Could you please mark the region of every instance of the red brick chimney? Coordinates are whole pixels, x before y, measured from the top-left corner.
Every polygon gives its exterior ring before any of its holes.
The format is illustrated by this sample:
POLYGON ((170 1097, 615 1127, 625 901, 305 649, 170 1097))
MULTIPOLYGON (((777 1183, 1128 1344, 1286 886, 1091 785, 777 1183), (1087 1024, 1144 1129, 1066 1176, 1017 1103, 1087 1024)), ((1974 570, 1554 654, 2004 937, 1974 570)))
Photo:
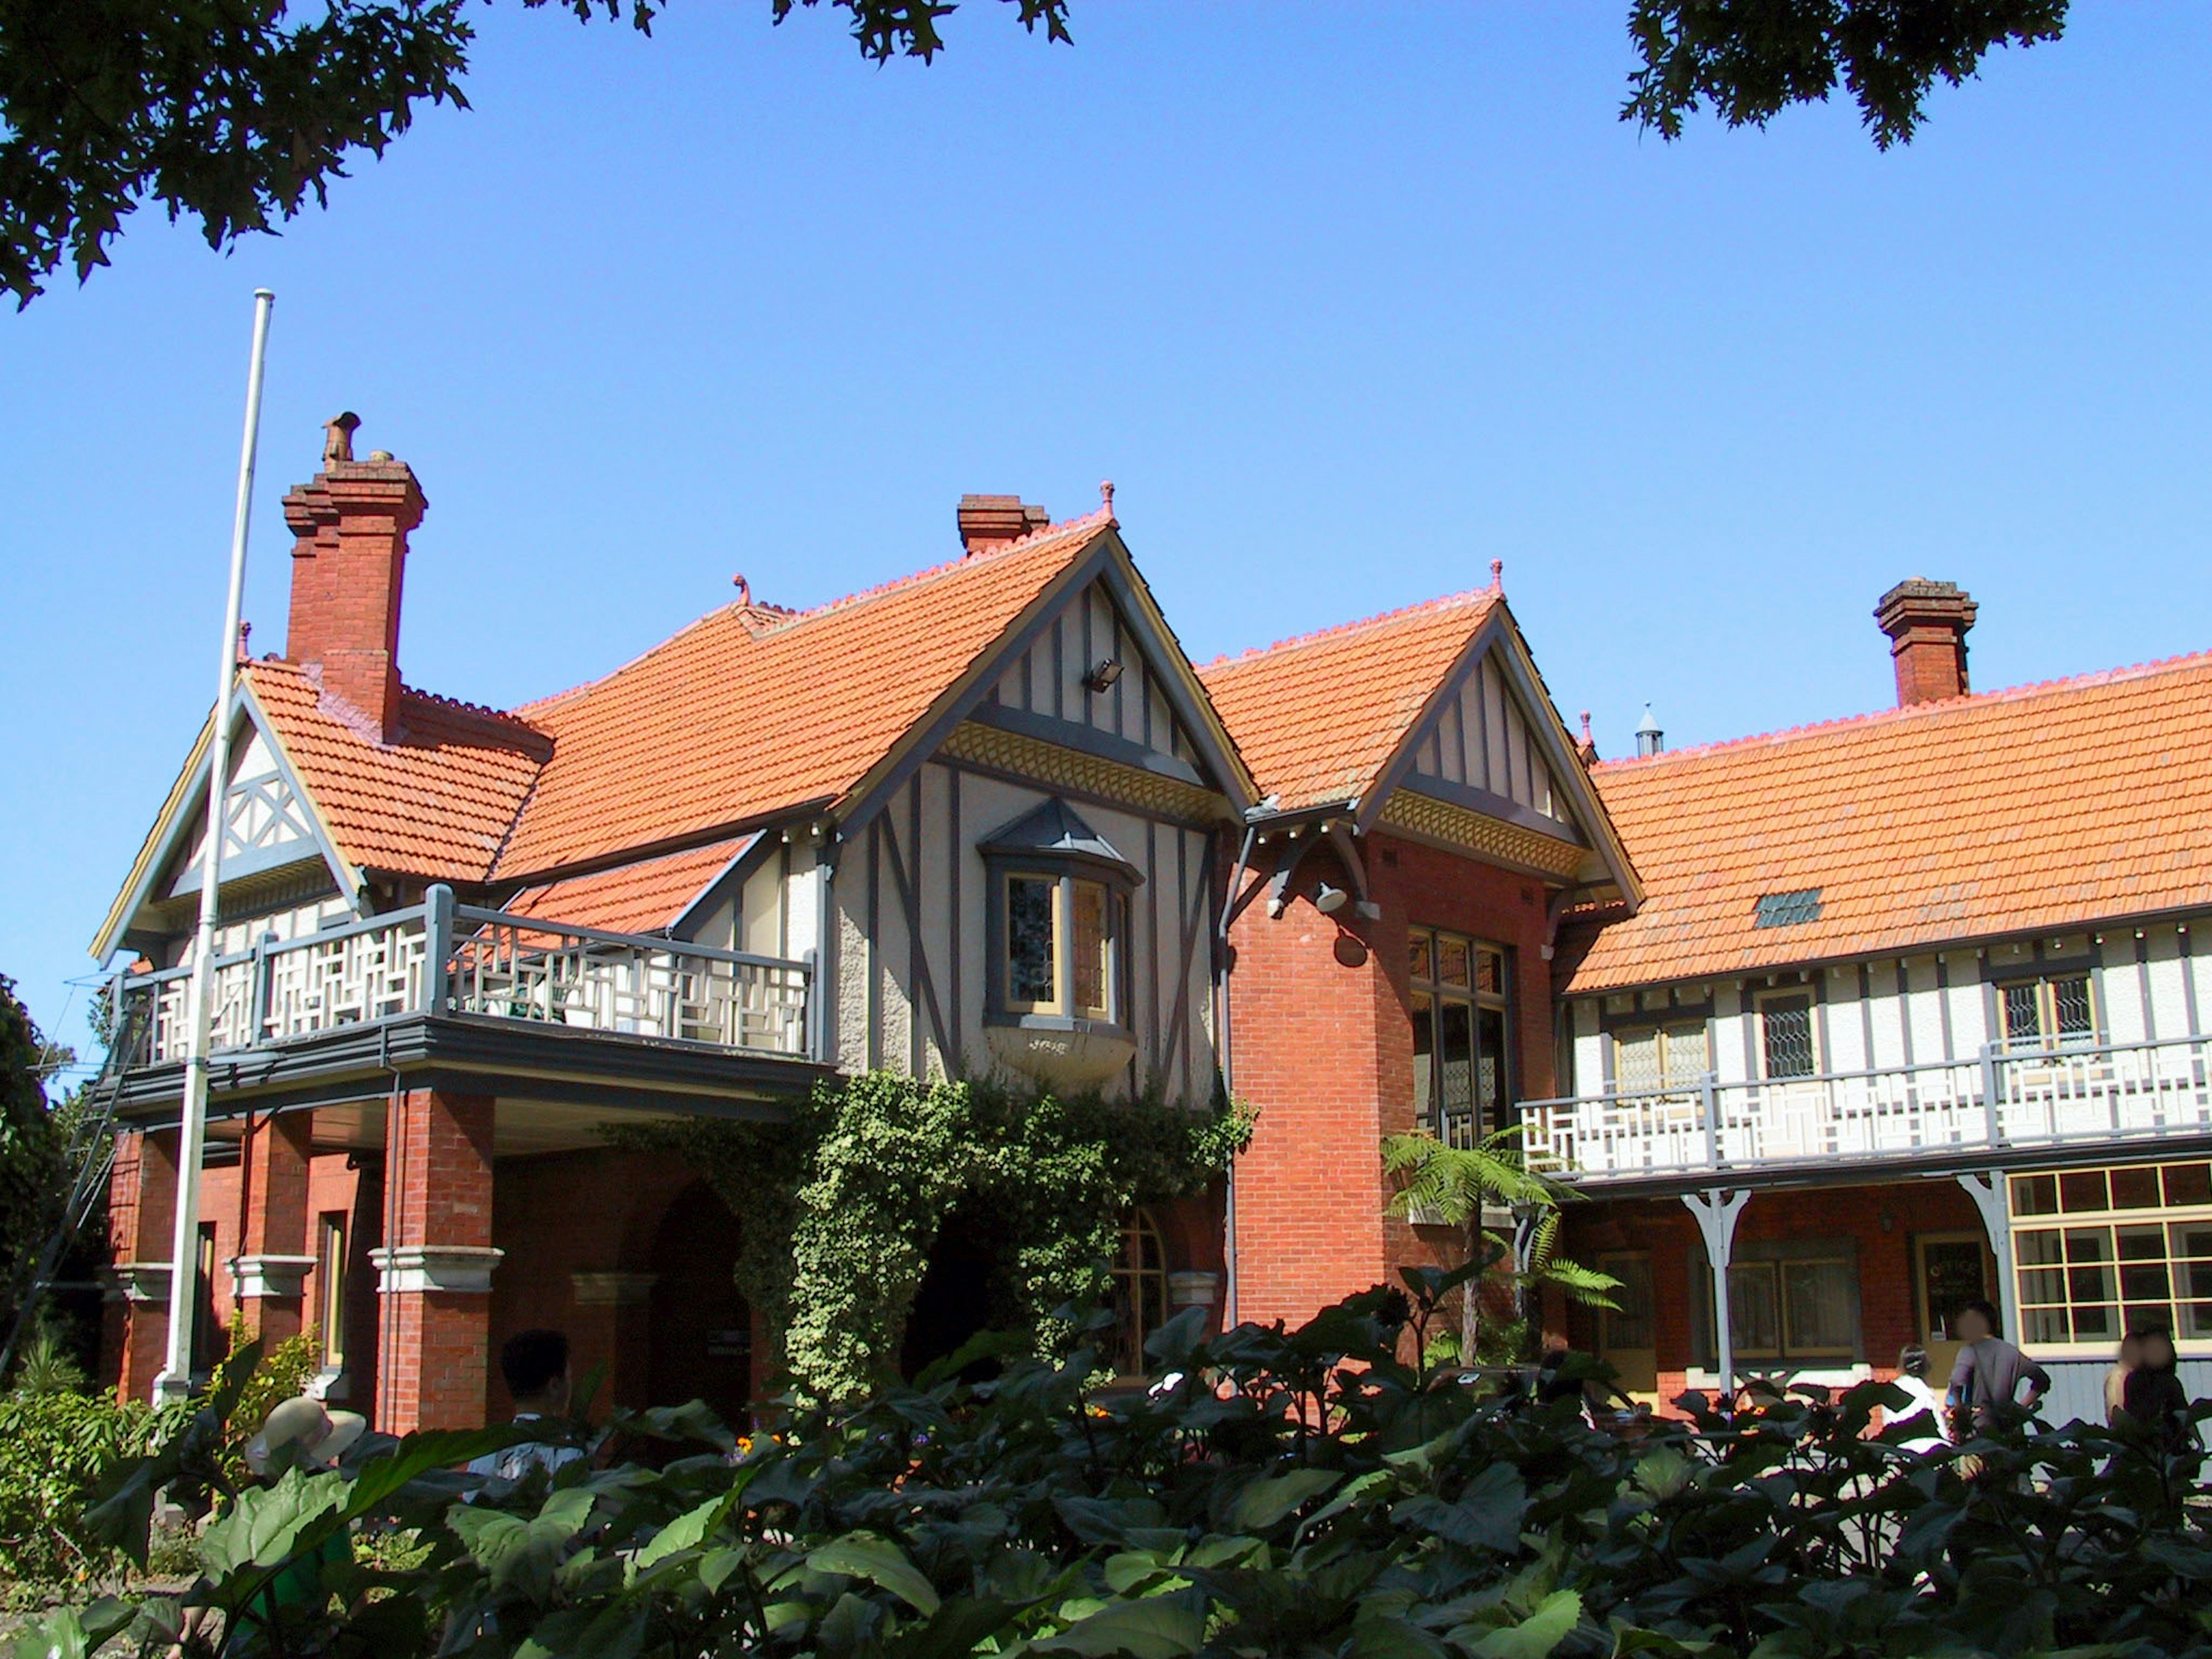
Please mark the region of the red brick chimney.
POLYGON ((1915 577, 1900 582, 1882 596, 1874 614, 1880 626, 1891 639, 1899 707, 1964 696, 1969 690, 1966 637, 1977 616, 1976 602, 1954 584, 1915 577))
POLYGON ((957 515, 959 534, 967 555, 992 550, 1047 526, 1050 522, 1048 512, 1041 506, 1024 503, 1018 495, 965 494, 960 498, 957 515))
POLYGON ((321 688, 347 702, 374 723, 386 743, 396 736, 401 695, 397 655, 407 536, 421 521, 428 503, 410 468, 380 450, 362 463, 352 459, 351 436, 359 419, 349 413, 329 423, 324 470, 283 500, 286 520, 295 537, 287 652, 288 660, 319 667, 321 688))

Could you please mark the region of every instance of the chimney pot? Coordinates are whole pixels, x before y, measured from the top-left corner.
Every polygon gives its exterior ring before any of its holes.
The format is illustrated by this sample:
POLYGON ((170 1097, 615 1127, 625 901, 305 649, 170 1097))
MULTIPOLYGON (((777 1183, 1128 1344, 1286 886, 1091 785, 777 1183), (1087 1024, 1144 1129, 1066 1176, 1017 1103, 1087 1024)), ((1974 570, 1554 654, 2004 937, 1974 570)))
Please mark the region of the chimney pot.
POLYGON ((965 494, 960 499, 957 512, 957 528, 965 553, 971 556, 997 549, 1049 526, 1049 514, 1043 507, 1023 502, 1018 495, 965 494))
POLYGON ((1966 638, 1975 620, 1978 608, 1972 599, 1955 584, 1916 577, 1898 583, 1881 598, 1874 615, 1883 632, 1890 637, 1899 708, 1960 696, 1969 692, 1966 638))
POLYGON ((295 538, 286 659, 319 671, 321 686, 374 722, 386 743, 397 736, 401 691, 397 655, 407 538, 422 520, 428 503, 410 468, 378 451, 366 463, 352 460, 350 440, 359 419, 349 414, 328 424, 324 470, 283 498, 284 516, 295 538))

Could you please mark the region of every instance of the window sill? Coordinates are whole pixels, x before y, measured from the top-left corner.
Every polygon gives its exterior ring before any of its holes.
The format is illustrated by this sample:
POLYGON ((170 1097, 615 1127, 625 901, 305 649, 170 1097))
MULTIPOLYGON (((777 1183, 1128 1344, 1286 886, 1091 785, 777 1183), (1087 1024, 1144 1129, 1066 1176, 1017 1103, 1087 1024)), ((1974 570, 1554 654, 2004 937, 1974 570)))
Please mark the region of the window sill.
POLYGON ((992 1054, 1000 1063, 1052 1088, 1071 1091, 1097 1086, 1127 1066, 1136 1053, 1135 1035, 1126 1027, 1103 1021, 1051 1014, 994 1014, 987 1019, 986 1036, 992 1054))

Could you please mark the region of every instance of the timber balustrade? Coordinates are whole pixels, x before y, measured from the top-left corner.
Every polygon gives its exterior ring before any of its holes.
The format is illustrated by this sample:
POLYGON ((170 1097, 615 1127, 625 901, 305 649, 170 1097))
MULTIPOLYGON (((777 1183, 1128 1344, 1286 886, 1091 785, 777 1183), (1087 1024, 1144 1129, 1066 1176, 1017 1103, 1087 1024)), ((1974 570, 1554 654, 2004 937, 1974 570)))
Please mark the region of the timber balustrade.
MULTIPOLYGON (((731 951, 661 937, 626 934, 456 904, 450 889, 433 887, 423 904, 283 940, 267 936, 252 951, 215 958, 212 976, 211 1052, 250 1049, 380 1019, 424 1013, 490 1017, 794 1057, 806 1054, 811 963, 731 951)), ((125 977, 123 996, 150 1000, 152 1012, 135 1066, 183 1060, 189 1034, 189 967, 125 977)))
POLYGON ((2195 1036, 2160 1042, 2033 1048, 1992 1045, 1972 1060, 1796 1078, 1723 1082, 1711 1073, 1686 1085, 1522 1103, 1522 1145, 1529 1162, 1582 1187, 1679 1176, 1743 1174, 1794 1166, 1924 1158, 1937 1162, 1972 1154, 2212 1135, 2212 1041, 2195 1036))

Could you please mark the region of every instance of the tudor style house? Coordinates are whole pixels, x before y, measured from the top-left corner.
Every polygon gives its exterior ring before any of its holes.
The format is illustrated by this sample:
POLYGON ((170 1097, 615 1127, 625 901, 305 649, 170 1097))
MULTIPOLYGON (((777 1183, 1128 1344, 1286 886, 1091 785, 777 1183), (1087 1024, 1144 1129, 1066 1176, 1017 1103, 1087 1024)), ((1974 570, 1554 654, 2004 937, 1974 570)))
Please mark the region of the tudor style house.
MULTIPOLYGON (((410 688, 398 671, 403 576, 426 500, 410 467, 380 454, 357 463, 336 428, 326 469, 284 499, 295 543, 286 652, 243 666, 220 833, 225 840, 196 1326, 209 1345, 234 1314, 266 1337, 319 1331, 327 1390, 394 1431, 483 1420, 489 1357, 507 1331, 561 1325, 623 1401, 693 1396, 741 1407, 752 1389, 750 1316, 730 1283, 738 1218, 680 1165, 606 1146, 602 1127, 692 1115, 771 1119, 824 1076, 884 1066, 914 1074, 1002 1073, 1056 1087, 1210 1104, 1217 1093, 1216 853, 1255 799, 1250 779, 1122 544, 1110 506, 1059 525, 1015 497, 963 497, 958 560, 811 611, 739 599, 593 683, 504 714, 410 688)), ((211 733, 203 731, 94 944, 95 954, 134 964, 122 985, 126 1060, 110 1215, 121 1297, 111 1348, 122 1390, 148 1391, 165 1343, 189 960, 211 733)), ((1199 1202, 1131 1222, 1140 1303, 1218 1298, 1218 1212, 1199 1202)))
POLYGON ((1622 1280, 1614 1312, 1547 1308, 1547 1328, 1601 1353, 1655 1401, 1758 1370, 1833 1380, 1887 1374, 1907 1340, 1948 1358, 1957 1308, 1984 1296, 2061 1379, 2060 1409, 2097 1415, 2096 1379, 2124 1328, 2169 1324, 2196 1391, 2212 1392, 2212 655, 1996 693, 1968 692, 1966 594, 1916 580, 1883 597, 1899 706, 1856 720, 1669 754, 1649 719, 1635 758, 1605 763, 1561 722, 1492 566, 1488 586, 1192 668, 1131 561, 1111 507, 1060 524, 1013 496, 962 497, 957 560, 809 611, 739 598, 603 678, 504 713, 422 693, 398 675, 401 581, 426 501, 410 470, 334 429, 326 469, 284 501, 295 540, 286 651, 242 666, 221 822, 204 824, 212 723, 180 772, 94 946, 121 967, 119 1138, 108 1206, 118 1291, 108 1352, 120 1389, 147 1392, 166 1343, 191 942, 203 836, 223 837, 209 1140, 193 1296, 205 1360, 234 1316, 264 1336, 319 1332, 325 1390, 393 1429, 475 1423, 501 1406, 489 1357, 514 1329, 560 1325, 623 1402, 701 1397, 734 1411, 757 1389, 753 1320, 731 1281, 743 1221, 677 1161, 609 1146, 607 1127, 700 1115, 773 1120, 820 1080, 882 1067, 1258 1110, 1254 1137, 1221 1193, 1131 1215, 1117 1273, 1129 1343, 1178 1303, 1231 1320, 1290 1321, 1457 1247, 1455 1236, 1390 1215, 1378 1140, 1418 1127, 1461 1146, 1502 1128, 1575 1191, 1565 1248, 1622 1280))
POLYGON ((1914 580, 1890 591, 1876 614, 1893 646, 1899 706, 1856 720, 1598 765, 1592 775, 1644 883, 1638 907, 1580 905, 1566 917, 1555 963, 1559 1097, 1522 1103, 1527 1147, 1595 1201, 1572 1207, 1568 1248, 1624 1281, 1620 1311, 1577 1317, 1573 1334, 1656 1400, 1718 1382, 1720 1372, 1785 1370, 1818 1381, 1890 1375, 1903 1344, 1919 1341, 1948 1369, 1962 1303, 1996 1303, 2007 1334, 2055 1372, 2054 1413, 2102 1419, 2101 1378, 2124 1331, 2156 1323, 2173 1332, 2193 1394, 2212 1393, 2212 963, 2201 943, 2212 920, 2212 655, 1971 695, 1965 665, 1974 603, 1950 585, 1914 580))

